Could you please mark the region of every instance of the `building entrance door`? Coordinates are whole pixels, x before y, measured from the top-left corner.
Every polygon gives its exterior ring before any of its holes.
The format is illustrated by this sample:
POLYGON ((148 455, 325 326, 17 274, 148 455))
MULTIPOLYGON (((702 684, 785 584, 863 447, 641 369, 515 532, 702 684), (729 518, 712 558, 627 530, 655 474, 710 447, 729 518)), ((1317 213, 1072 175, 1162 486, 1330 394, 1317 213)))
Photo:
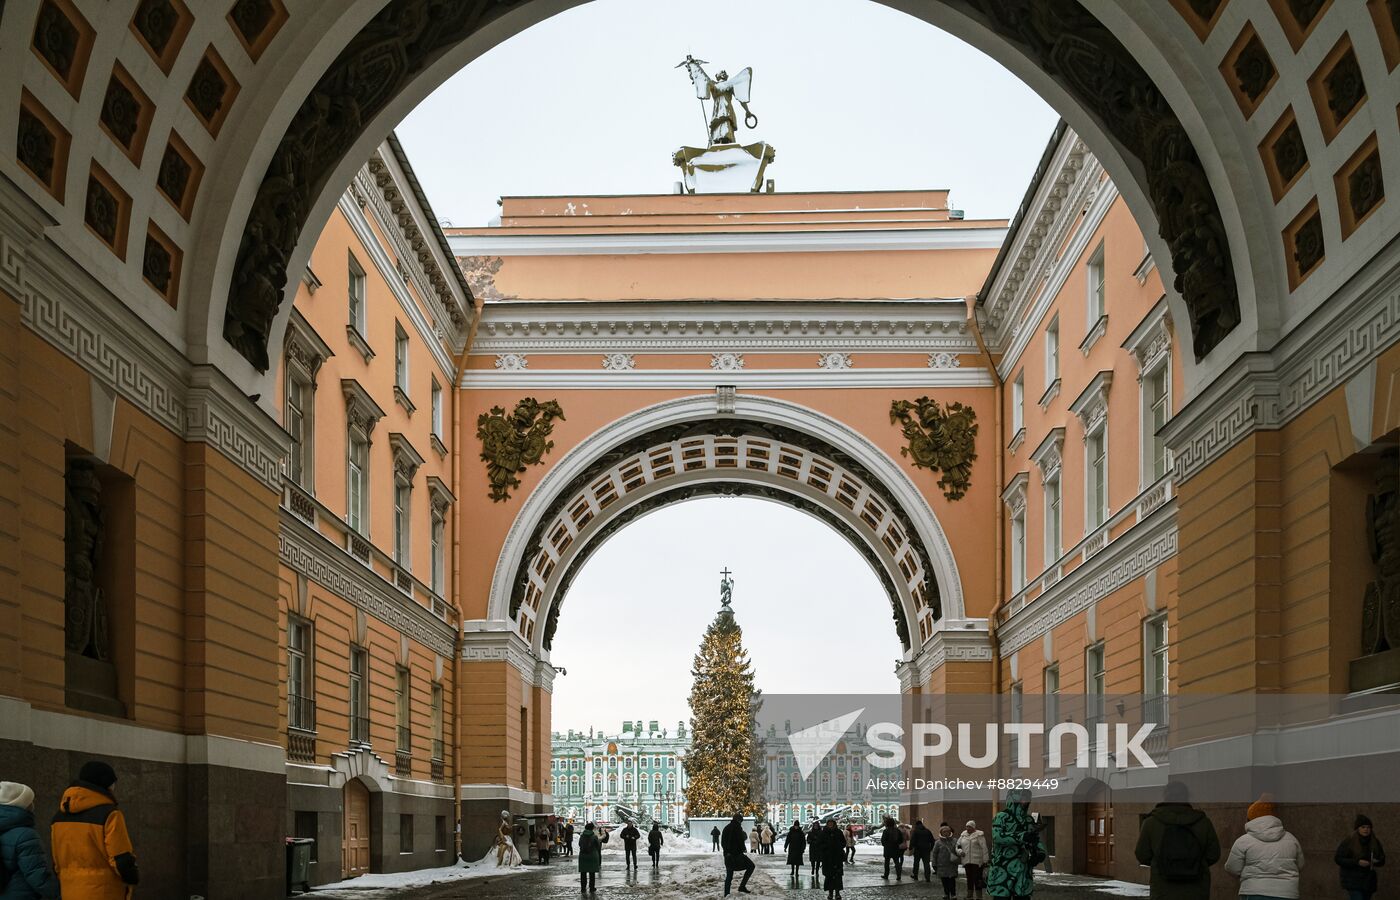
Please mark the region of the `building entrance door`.
POLYGON ((367 873, 370 868, 370 826, 369 795, 366 786, 358 779, 351 779, 345 784, 343 801, 344 815, 343 877, 352 877, 367 873))
POLYGON ((1113 812, 1106 795, 1101 794, 1087 804, 1085 819, 1086 827, 1086 866, 1087 874, 1107 878, 1111 872, 1113 857, 1113 812))

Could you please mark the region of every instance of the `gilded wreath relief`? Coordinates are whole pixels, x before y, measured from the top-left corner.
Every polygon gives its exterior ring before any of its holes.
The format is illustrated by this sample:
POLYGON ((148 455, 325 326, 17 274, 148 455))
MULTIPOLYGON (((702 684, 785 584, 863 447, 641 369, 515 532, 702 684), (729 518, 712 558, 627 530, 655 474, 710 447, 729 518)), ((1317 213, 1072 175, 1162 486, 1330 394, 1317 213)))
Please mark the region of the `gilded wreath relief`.
POLYGON ((915 466, 941 472, 938 484, 947 500, 953 501, 961 499, 969 489, 971 465, 976 458, 975 441, 978 431, 975 410, 956 401, 943 406, 925 395, 912 402, 903 400, 893 401, 890 412, 891 422, 900 424, 907 443, 900 453, 911 458, 915 466))
POLYGON ((541 402, 531 396, 519 401, 510 415, 500 406, 478 416, 477 435, 482 443, 481 459, 486 462, 491 500, 498 502, 509 499, 510 491, 520 486, 519 474, 525 472, 528 466, 539 464, 555 444, 548 439, 553 429, 553 421, 565 418, 559 403, 553 400, 541 402))

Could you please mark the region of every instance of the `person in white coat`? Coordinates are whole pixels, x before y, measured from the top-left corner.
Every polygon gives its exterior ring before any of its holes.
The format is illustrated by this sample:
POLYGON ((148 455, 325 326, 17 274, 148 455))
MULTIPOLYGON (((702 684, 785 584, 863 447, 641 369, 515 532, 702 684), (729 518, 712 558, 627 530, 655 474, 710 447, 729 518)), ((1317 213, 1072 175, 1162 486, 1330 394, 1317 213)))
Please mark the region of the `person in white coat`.
POLYGON ((969 900, 981 900, 985 883, 984 870, 989 861, 989 852, 985 834, 977 828, 975 821, 969 820, 965 825, 965 829, 958 837, 956 843, 957 852, 966 874, 968 896, 969 900))
POLYGON ((1300 873, 1305 861, 1299 841, 1285 829, 1274 805, 1266 796, 1257 801, 1248 808, 1245 834, 1234 843, 1225 865, 1226 871, 1241 878, 1239 893, 1242 900, 1297 900, 1300 896, 1300 873))

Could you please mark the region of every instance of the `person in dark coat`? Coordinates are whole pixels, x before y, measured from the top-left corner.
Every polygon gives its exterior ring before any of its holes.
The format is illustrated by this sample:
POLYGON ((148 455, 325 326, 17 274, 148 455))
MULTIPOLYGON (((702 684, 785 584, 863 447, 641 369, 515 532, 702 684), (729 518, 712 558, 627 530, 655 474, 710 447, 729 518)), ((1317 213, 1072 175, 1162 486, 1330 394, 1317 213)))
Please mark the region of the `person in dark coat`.
POLYGON ((748 841, 743 824, 743 816, 736 813, 722 832, 721 841, 726 871, 724 895, 730 895, 733 876, 736 871, 742 871, 743 875, 738 889, 738 893, 751 893, 746 886, 756 866, 746 853, 748 841))
POLYGON ((935 838, 931 830, 924 825, 921 820, 915 820, 910 841, 910 851, 913 857, 913 863, 912 876, 917 882, 919 875, 921 863, 926 881, 931 881, 930 858, 934 848, 935 838))
POLYGON ((601 871, 602 845, 607 842, 609 836, 606 832, 599 839, 593 822, 588 822, 579 840, 578 866, 580 874, 581 892, 596 893, 596 874, 601 871))
POLYGON ((624 868, 637 868, 637 843, 640 838, 640 833, 633 824, 629 821, 619 834, 622 839, 625 853, 624 868))
POLYGON ((822 846, 825 840, 821 821, 815 819, 807 835, 808 849, 811 860, 812 876, 818 876, 820 867, 822 846))
POLYGON ((1369 900, 1378 891, 1378 878, 1376 870, 1385 864, 1385 852, 1374 830, 1371 820, 1362 813, 1355 817, 1353 833, 1337 847, 1334 860, 1339 867, 1341 887, 1348 894, 1348 900, 1369 900))
MULTIPOLYGON (((933 866, 939 877, 944 891, 945 900, 955 900, 957 893, 957 878, 961 857, 951 825, 943 822, 932 852, 933 866)), ((969 896, 973 893, 969 889, 969 896)))
POLYGON ((1205 813, 1191 806, 1186 786, 1180 782, 1169 782, 1166 788, 1165 801, 1156 805, 1153 810, 1143 821, 1135 851, 1138 863, 1150 867, 1151 897, 1166 900, 1208 900, 1211 895, 1210 867, 1221 859, 1221 849, 1215 828, 1205 813))
POLYGON ((844 837, 835 819, 829 819, 822 831, 821 853, 822 857, 822 873, 828 900, 840 900, 843 887, 844 867, 846 857, 844 837))
POLYGON ((654 822, 652 827, 647 836, 649 855, 651 857, 653 869, 659 867, 659 859, 661 848, 664 843, 664 837, 659 824, 654 822))
POLYGON ((572 821, 568 821, 565 826, 563 832, 565 851, 564 856, 570 859, 573 855, 574 827, 572 821))
POLYGON ((784 840, 784 847, 787 857, 787 863, 791 870, 791 879, 795 883, 799 876, 799 870, 803 863, 803 855, 807 842, 806 835, 801 826, 799 821, 795 820, 788 831, 784 840))
POLYGON ((894 863, 897 880, 902 880, 902 860, 903 854, 901 848, 904 842, 904 835, 893 818, 887 816, 884 821, 884 826, 881 836, 881 843, 884 855, 884 871, 881 877, 887 879, 890 872, 891 863, 894 863))
POLYGON ((720 851, 720 844, 721 832, 718 826, 713 827, 711 832, 712 844, 712 851, 720 851))
POLYGON ((11 782, 0 782, 0 888, 0 897, 4 900, 51 900, 60 896, 60 884, 49 864, 47 855, 36 831, 33 811, 34 793, 27 785, 11 782))

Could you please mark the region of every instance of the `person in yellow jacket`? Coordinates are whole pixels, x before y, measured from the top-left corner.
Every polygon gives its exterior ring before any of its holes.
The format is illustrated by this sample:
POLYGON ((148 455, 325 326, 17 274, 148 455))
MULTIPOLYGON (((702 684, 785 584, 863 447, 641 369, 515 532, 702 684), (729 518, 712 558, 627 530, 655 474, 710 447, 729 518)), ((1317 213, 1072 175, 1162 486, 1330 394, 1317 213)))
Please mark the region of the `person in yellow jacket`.
POLYGON ((64 896, 86 900, 127 900, 139 879, 136 860, 123 815, 112 792, 117 776, 110 764, 90 760, 82 766, 77 781, 65 791, 51 827, 51 844, 54 863, 64 896))

